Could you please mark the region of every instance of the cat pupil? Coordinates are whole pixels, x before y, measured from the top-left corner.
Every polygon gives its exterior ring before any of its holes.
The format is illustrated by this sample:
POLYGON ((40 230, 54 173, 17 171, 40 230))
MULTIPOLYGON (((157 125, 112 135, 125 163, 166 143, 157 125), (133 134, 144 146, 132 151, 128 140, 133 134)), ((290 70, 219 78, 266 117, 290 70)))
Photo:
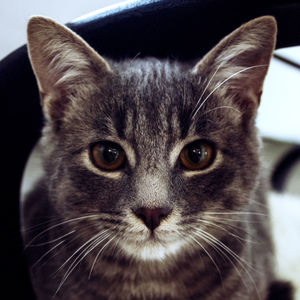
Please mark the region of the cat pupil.
POLYGON ((119 155, 119 151, 115 148, 108 146, 101 145, 101 150, 100 152, 103 159, 106 163, 111 164, 115 162, 118 159, 119 155))
POLYGON ((203 146, 199 146, 201 147, 192 147, 188 150, 188 154, 189 158, 192 162, 196 164, 202 162, 204 160, 208 153, 205 150, 203 146))

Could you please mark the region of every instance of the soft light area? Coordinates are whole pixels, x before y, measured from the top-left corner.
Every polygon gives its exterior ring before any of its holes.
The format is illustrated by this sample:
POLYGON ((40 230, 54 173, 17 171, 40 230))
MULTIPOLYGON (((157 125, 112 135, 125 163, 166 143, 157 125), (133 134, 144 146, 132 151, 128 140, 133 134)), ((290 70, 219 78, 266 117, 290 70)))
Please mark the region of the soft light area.
POLYGON ((281 278, 292 281, 295 287, 295 300, 300 300, 300 196, 294 196, 286 194, 270 193, 269 201, 271 210, 271 216, 272 224, 276 255, 277 271, 281 278))
POLYGON ((53 0, 49 1, 41 0, 14 0, 6 1, 2 0, 0 3, 0 39, 1 43, 0 52, 0 60, 12 51, 26 43, 26 25, 29 18, 34 15, 41 15, 50 17, 62 23, 65 23, 96 10, 121 2, 123 0, 86 0, 82 1, 66 0, 53 0))
MULTIPOLYGON (((294 67, 288 65, 274 58, 271 62, 270 68, 265 81, 261 103, 259 110, 257 122, 260 131, 263 136, 283 141, 295 142, 300 143, 300 119, 299 115, 300 109, 300 70, 294 67)), ((290 57, 294 55, 293 53, 299 53, 295 58, 296 62, 300 52, 300 47, 295 47, 293 48, 285 49, 278 52, 279 54, 283 53, 290 57)))

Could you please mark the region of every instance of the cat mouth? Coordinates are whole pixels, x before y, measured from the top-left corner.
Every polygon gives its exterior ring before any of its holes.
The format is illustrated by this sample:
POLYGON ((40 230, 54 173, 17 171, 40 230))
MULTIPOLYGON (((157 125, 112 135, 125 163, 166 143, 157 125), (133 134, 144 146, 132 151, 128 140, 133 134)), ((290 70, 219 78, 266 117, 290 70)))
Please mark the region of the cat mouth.
POLYGON ((173 256, 177 254, 184 244, 184 241, 179 239, 173 239, 173 241, 167 241, 160 237, 154 233, 152 233, 146 238, 142 241, 141 240, 134 242, 122 243, 121 247, 128 256, 145 261, 163 260, 168 257, 173 256))
POLYGON ((147 233, 144 229, 143 231, 135 232, 130 232, 130 236, 127 236, 126 240, 130 243, 133 243, 139 245, 148 244, 146 243, 154 244, 158 243, 163 245, 168 243, 175 242, 179 239, 177 235, 171 232, 155 230, 154 231, 148 230, 147 229, 147 233))
POLYGON ((158 235, 156 231, 154 230, 149 230, 149 235, 147 239, 147 240, 151 242, 156 243, 162 242, 160 237, 158 235))

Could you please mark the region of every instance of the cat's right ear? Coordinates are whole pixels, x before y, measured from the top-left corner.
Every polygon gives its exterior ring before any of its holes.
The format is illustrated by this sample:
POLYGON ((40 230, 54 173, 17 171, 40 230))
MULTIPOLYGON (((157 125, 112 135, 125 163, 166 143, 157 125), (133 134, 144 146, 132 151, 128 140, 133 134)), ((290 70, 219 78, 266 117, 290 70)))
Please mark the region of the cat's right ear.
POLYGON ((208 78, 208 82, 205 89, 208 95, 198 107, 197 112, 202 107, 212 94, 217 95, 222 103, 227 103, 231 106, 236 106, 237 109, 243 113, 244 118, 253 120, 260 102, 262 91, 263 82, 266 75, 272 54, 275 46, 277 29, 276 22, 274 18, 270 16, 263 16, 250 21, 240 27, 223 39, 207 54, 198 63, 193 70, 194 74, 202 76, 204 78, 208 78))
POLYGON ((107 62, 88 45, 85 41, 72 31, 66 27, 59 24, 50 19, 42 17, 34 17, 29 20, 27 31, 28 37, 28 50, 31 64, 37 80, 41 98, 42 105, 45 116, 48 120, 60 120, 64 117, 65 106, 71 101, 71 97, 76 97, 79 92, 82 95, 89 93, 95 86, 101 86, 101 82, 104 82, 105 78, 111 71, 110 67, 107 62))

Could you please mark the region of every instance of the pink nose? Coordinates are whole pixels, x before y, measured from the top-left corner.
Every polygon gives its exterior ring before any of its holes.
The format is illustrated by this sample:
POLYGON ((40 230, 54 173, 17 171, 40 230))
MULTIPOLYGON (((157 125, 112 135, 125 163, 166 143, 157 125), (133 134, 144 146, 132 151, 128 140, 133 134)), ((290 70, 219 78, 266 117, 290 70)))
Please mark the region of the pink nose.
POLYGON ((170 214, 172 210, 169 208, 147 208, 143 207, 135 210, 134 211, 135 215, 142 220, 148 228, 152 231, 160 225, 161 221, 165 218, 170 214))

